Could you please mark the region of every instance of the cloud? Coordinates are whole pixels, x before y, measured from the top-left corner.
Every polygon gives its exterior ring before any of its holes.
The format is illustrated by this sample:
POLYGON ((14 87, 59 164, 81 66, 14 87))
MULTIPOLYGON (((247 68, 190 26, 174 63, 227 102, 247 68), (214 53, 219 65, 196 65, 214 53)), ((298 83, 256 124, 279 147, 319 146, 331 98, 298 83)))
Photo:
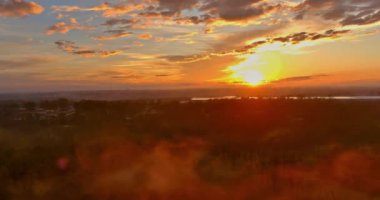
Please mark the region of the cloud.
POLYGON ((0 69, 12 69, 29 67, 33 67, 42 65, 48 63, 49 63, 53 60, 43 57, 25 57, 27 58, 8 59, 0 59, 0 69))
POLYGON ((198 0, 188 0, 184 1, 172 0, 150 0, 152 1, 148 1, 150 6, 145 9, 144 11, 140 13, 140 16, 143 16, 149 18, 156 18, 160 17, 165 18, 171 20, 172 18, 170 17, 177 17, 181 15, 183 11, 188 10, 190 10, 196 6, 198 2, 198 0))
POLYGON ((213 55, 209 54, 205 53, 206 54, 202 54, 186 55, 176 55, 162 56, 161 58, 165 59, 171 62, 186 63, 196 62, 198 61, 205 60, 211 57, 213 55))
POLYGON ((266 37, 269 35, 275 35, 279 34, 282 30, 288 26, 290 24, 284 23, 276 25, 275 25, 260 29, 255 28, 255 29, 240 32, 236 32, 228 35, 219 39, 217 43, 213 44, 213 49, 220 50, 227 50, 243 46, 247 41, 252 40, 259 38, 266 37))
POLYGON ((108 26, 122 25, 124 26, 131 27, 139 22, 141 20, 135 19, 123 19, 113 18, 108 20, 104 23, 101 25, 108 26))
POLYGON ((0 0, 0 16, 13 17, 23 17, 29 15, 34 15, 42 13, 45 10, 42 6, 37 3, 32 1, 30 2, 22 0, 0 0))
POLYGON ((75 18, 70 18, 70 23, 62 22, 58 22, 55 24, 49 27, 47 31, 46 32, 47 35, 52 35, 56 33, 59 33, 64 34, 72 30, 90 30, 94 28, 95 27, 89 26, 87 26, 79 24, 75 18))
POLYGON ((270 82, 273 83, 284 83, 291 82, 304 81, 320 78, 330 76, 326 74, 315 74, 317 75, 302 76, 298 76, 290 77, 270 82))
POLYGON ((170 21, 174 21, 180 24, 206 24, 208 25, 213 24, 234 23, 241 23, 251 22, 262 17, 268 16, 271 13, 281 8, 281 4, 269 4, 270 1, 260 0, 240 0, 236 1, 222 0, 191 0, 187 1, 165 0, 152 0, 158 4, 156 5, 152 5, 139 14, 141 16, 151 18, 161 18, 170 21), (197 10, 196 14, 191 15, 182 13, 187 10, 197 10))
POLYGON ((208 0, 210 1, 200 0, 179 1, 173 0, 154 0, 159 5, 150 7, 141 14, 142 16, 149 17, 161 17, 166 18, 169 20, 173 20, 179 23, 189 23, 198 24, 203 23, 207 24, 216 23, 220 21, 231 22, 246 22, 252 20, 254 20, 267 15, 278 8, 280 8, 279 4, 270 5, 266 0, 239 0, 235 1, 223 0, 208 0), (188 16, 182 16, 183 11, 194 9, 198 11, 198 15, 188 16))
POLYGON ((55 42, 55 43, 58 47, 58 48, 66 52, 74 55, 78 55, 86 57, 108 57, 120 54, 123 51, 117 50, 113 50, 109 51, 105 50, 93 50, 85 48, 78 47, 74 42, 63 40, 60 40, 55 42))
POLYGON ((94 37, 95 40, 99 40, 103 41, 108 40, 113 40, 121 38, 130 36, 132 33, 133 32, 128 32, 124 30, 111 30, 104 32, 108 34, 109 35, 105 35, 94 37))
POLYGON ((375 11, 371 10, 366 10, 368 11, 364 11, 355 15, 349 15, 344 19, 341 22, 342 25, 366 25, 375 23, 380 21, 380 10, 375 11))
POLYGON ((156 77, 165 77, 174 76, 172 74, 157 74, 156 77))
POLYGON ((341 25, 345 26, 350 25, 366 25, 376 23, 380 21, 380 2, 377 0, 306 0, 301 3, 295 7, 297 13, 296 19, 300 20, 305 18, 309 16, 316 16, 320 17, 324 20, 331 20, 338 21, 341 25))
POLYGON ((204 15, 197 16, 183 17, 175 19, 175 21, 179 24, 200 24, 204 23, 205 24, 209 24, 215 21, 215 20, 211 15, 207 14, 202 14, 204 15))
POLYGON ((278 5, 271 5, 267 4, 265 0, 239 0, 235 1, 223 0, 213 0, 209 1, 202 6, 201 10, 206 11, 209 13, 213 13, 221 19, 225 21, 246 21, 256 19, 266 15, 273 11, 277 8, 279 8, 278 5))
POLYGON ((144 34, 140 34, 139 37, 138 35, 139 39, 145 40, 149 40, 153 38, 153 36, 151 34, 147 33, 142 33, 144 34))
POLYGON ((163 11, 163 13, 172 14, 176 14, 180 13, 184 10, 193 8, 198 2, 198 0, 188 0, 184 1, 172 0, 157 0, 159 4, 159 5, 158 9, 163 11))
POLYGON ((312 41, 324 39, 328 38, 333 39, 335 39, 341 37, 341 36, 350 32, 350 30, 328 30, 320 33, 314 32, 301 32, 281 37, 268 38, 264 40, 260 40, 252 42, 252 43, 236 49, 232 50, 228 52, 224 51, 225 54, 239 54, 254 53, 251 51, 258 47, 268 44, 276 42, 279 42, 287 44, 297 44, 306 41, 312 41))
POLYGON ((106 2, 99 5, 93 7, 85 8, 80 7, 75 5, 63 6, 59 6, 55 5, 51 7, 55 12, 73 12, 84 11, 101 12, 104 17, 110 17, 121 16, 129 13, 135 11, 143 9, 145 7, 144 4, 121 4, 113 5, 109 3, 106 2))
POLYGON ((278 42, 286 44, 297 44, 306 41, 312 41, 324 39, 328 38, 333 39, 341 37, 341 36, 350 32, 350 30, 328 30, 320 33, 314 32, 309 33, 307 32, 301 32, 293 34, 288 35, 283 37, 278 37, 270 38, 270 37, 252 42, 249 44, 236 47, 232 47, 228 49, 224 48, 225 49, 214 49, 206 53, 195 54, 191 55, 181 55, 163 56, 162 58, 169 60, 169 61, 183 63, 196 62, 202 60, 208 59, 212 57, 218 56, 237 55, 248 54, 248 53, 252 54, 257 48, 267 44, 278 42))
POLYGON ((334 30, 328 30, 323 33, 315 33, 301 32, 293 34, 283 37, 277 37, 271 40, 274 42, 279 42, 288 43, 297 44, 303 41, 310 40, 317 40, 325 38, 336 38, 340 36, 349 32, 351 31, 349 30, 338 30, 340 31, 334 30))
POLYGON ((143 76, 136 74, 129 70, 130 71, 122 70, 105 70, 101 71, 97 71, 96 73, 88 74, 87 76, 88 78, 100 80, 101 79, 116 79, 131 80, 135 80, 142 79, 143 77, 143 76))

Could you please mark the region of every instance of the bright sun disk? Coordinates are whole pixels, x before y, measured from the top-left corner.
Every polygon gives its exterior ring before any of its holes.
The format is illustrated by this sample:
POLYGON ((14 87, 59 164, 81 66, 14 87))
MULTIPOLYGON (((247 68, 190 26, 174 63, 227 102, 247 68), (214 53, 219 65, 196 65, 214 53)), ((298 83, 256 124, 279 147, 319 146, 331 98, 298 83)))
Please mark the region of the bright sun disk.
POLYGON ((228 82, 239 83, 244 85, 253 86, 257 86, 264 83, 265 79, 265 75, 260 71, 256 68, 253 66, 260 64, 261 62, 258 56, 256 55, 252 55, 248 57, 245 57, 243 62, 241 62, 237 65, 231 66, 226 69, 225 72, 229 73, 228 82))
POLYGON ((223 80, 229 83, 240 84, 248 86, 257 86, 262 85, 271 81, 278 79, 278 77, 283 65, 280 55, 273 52, 267 53, 263 52, 260 53, 245 55, 240 56, 241 60, 236 64, 228 67, 223 71, 229 75, 223 79, 223 80))
POLYGON ((264 81, 264 75, 260 72, 254 69, 250 69, 248 70, 242 71, 241 77, 243 82, 247 84, 252 86, 256 86, 262 84, 264 81))

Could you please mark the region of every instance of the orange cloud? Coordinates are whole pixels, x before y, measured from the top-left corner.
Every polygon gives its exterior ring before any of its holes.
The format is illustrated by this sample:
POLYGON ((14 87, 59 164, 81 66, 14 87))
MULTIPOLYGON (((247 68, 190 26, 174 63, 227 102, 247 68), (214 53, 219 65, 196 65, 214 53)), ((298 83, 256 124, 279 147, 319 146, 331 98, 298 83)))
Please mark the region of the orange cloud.
POLYGON ((139 37, 139 39, 145 40, 149 40, 153 38, 153 36, 152 35, 148 33, 143 33, 145 34, 140 34, 139 37))
POLYGON ((61 22, 57 22, 57 23, 49 27, 47 31, 46 32, 47 35, 52 35, 56 33, 60 33, 63 34, 68 32, 72 30, 89 30, 94 28, 91 26, 86 26, 79 24, 75 18, 70 18, 70 23, 61 22))
POLYGON ((42 6, 37 3, 32 1, 30 2, 22 0, 2 0, 4 1, 0 1, 0 16, 15 17, 23 17, 29 15, 34 15, 42 13, 45 10, 42 6))
POLYGON ((122 4, 115 5, 111 5, 111 4, 106 2, 101 4, 100 5, 88 8, 82 8, 78 6, 73 5, 69 6, 52 6, 52 9, 56 12, 72 12, 85 11, 102 12, 103 17, 111 17, 124 15, 130 13, 130 12, 143 9, 145 6, 142 4, 134 4, 120 5, 122 4))

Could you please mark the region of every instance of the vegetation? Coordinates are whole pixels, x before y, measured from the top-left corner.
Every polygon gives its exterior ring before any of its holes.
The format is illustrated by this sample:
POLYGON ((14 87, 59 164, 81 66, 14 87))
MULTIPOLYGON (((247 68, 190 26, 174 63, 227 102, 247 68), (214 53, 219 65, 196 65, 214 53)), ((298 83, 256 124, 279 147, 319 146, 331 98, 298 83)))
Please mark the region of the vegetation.
POLYGON ((73 102, 63 99, 53 101, 29 102, 3 102, 0 106, 0 199, 57 199, 97 199, 101 200, 138 199, 305 199, 380 200, 380 101, 298 100, 273 99, 269 100, 250 100, 176 101, 153 100, 145 101, 85 101, 73 102))

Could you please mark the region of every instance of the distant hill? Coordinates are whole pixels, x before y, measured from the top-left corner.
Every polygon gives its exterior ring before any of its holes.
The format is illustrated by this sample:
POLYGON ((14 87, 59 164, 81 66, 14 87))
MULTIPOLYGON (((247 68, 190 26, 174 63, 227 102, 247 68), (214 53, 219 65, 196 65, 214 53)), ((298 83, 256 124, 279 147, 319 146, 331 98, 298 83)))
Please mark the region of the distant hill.
POLYGON ((52 99, 65 98, 73 100, 125 100, 148 99, 186 99, 196 97, 211 97, 234 96, 244 97, 255 96, 364 96, 380 96, 380 87, 358 87, 324 88, 277 88, 262 87, 258 88, 223 88, 201 89, 189 89, 153 90, 112 90, 90 91, 70 91, 34 93, 6 93, 0 94, 0 100, 33 100, 52 99))

